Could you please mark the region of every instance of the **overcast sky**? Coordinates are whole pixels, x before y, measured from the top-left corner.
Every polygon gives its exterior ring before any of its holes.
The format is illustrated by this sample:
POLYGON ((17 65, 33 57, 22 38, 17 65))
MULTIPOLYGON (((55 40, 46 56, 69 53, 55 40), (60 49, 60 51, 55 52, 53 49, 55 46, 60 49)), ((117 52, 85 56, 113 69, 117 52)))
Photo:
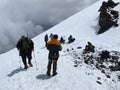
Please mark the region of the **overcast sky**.
POLYGON ((47 29, 57 24, 67 18, 81 10, 86 7, 99 0, 0 0, 0 38, 3 38, 1 39, 0 40, 0 52, 5 50, 5 51, 12 47, 16 45, 16 43, 21 36, 22 35, 27 35, 28 32, 29 37, 33 37, 47 29))

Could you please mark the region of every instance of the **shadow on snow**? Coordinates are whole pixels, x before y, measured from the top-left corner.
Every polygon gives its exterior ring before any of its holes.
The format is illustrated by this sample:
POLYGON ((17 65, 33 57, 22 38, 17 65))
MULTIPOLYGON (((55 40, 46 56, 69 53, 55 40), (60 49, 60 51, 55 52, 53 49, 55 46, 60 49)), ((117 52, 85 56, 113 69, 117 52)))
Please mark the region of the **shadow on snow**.
POLYGON ((46 80, 44 79, 49 79, 53 76, 49 76, 45 74, 43 74, 36 76, 37 79, 46 80))
POLYGON ((13 75, 18 73, 22 71, 24 71, 26 70, 22 68, 18 68, 14 70, 7 75, 8 77, 12 77, 13 75))

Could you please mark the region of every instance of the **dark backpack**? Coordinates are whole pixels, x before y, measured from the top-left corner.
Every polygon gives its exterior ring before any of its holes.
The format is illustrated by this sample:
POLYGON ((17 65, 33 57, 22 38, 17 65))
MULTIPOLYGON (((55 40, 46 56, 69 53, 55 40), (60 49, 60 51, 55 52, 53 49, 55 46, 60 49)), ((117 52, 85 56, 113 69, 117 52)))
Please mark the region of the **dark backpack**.
POLYGON ((28 38, 25 38, 21 39, 21 48, 24 50, 28 50, 30 47, 30 40, 28 38))

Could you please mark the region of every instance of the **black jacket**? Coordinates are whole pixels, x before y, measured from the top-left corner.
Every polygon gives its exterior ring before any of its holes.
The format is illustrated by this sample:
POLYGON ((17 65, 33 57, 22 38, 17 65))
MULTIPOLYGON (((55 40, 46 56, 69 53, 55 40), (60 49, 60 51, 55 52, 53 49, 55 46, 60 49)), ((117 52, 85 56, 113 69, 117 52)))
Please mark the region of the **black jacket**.
POLYGON ((27 38, 26 38, 28 43, 27 44, 28 47, 26 48, 27 49, 23 48, 23 43, 25 42, 21 39, 19 40, 16 46, 18 50, 19 48, 21 54, 22 53, 31 52, 34 48, 34 44, 32 40, 27 38))

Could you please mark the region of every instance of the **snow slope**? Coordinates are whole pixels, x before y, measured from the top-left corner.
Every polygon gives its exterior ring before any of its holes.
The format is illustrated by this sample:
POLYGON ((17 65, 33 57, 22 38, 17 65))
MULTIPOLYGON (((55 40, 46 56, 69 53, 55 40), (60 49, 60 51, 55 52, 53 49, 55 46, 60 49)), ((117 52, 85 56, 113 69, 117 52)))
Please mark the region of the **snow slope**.
MULTIPOLYGON (((98 70, 97 69, 93 70, 92 71, 90 67, 83 63, 84 64, 80 67, 74 67, 74 64, 73 59, 71 55, 71 52, 66 52, 66 49, 70 49, 73 48, 78 52, 82 52, 82 51, 88 41, 90 41, 98 48, 102 47, 102 49, 115 50, 120 50, 120 41, 119 37, 120 33, 120 26, 116 28, 112 28, 108 31, 100 35, 96 35, 96 30, 98 29, 97 22, 99 14, 98 11, 99 7, 101 6, 102 0, 100 0, 100 1, 78 13, 67 19, 61 23, 50 29, 41 34, 33 39, 33 40, 35 44, 35 58, 33 54, 33 58, 32 62, 34 66, 35 67, 31 67, 26 70, 20 69, 20 64, 23 68, 22 62, 19 62, 19 58, 21 61, 21 58, 19 57, 17 49, 14 49, 4 54, 0 55, 0 81, 1 79, 0 86, 0 90, 120 90, 120 82, 116 79, 115 80, 115 82, 111 82, 120 72, 114 72, 112 76, 112 78, 108 78, 98 70), (45 43, 44 42, 44 37, 46 33, 50 35, 50 33, 57 34, 60 36, 64 36, 65 40, 71 34, 76 38, 75 42, 70 44, 65 44, 63 45, 63 49, 60 53, 60 57, 58 63, 58 75, 54 77, 50 77, 46 76, 46 69, 48 60, 47 55, 48 55, 48 51, 44 47, 45 43), (95 83, 98 79, 99 76, 101 79, 102 84, 95 83), (83 47, 82 48, 82 49, 78 50, 75 48, 79 46, 83 47)), ((120 13, 120 5, 118 5, 115 9, 119 11, 120 13)), ((119 1, 120 3, 120 0, 115 0, 119 1)), ((120 18, 119 21, 120 23, 120 18)))

